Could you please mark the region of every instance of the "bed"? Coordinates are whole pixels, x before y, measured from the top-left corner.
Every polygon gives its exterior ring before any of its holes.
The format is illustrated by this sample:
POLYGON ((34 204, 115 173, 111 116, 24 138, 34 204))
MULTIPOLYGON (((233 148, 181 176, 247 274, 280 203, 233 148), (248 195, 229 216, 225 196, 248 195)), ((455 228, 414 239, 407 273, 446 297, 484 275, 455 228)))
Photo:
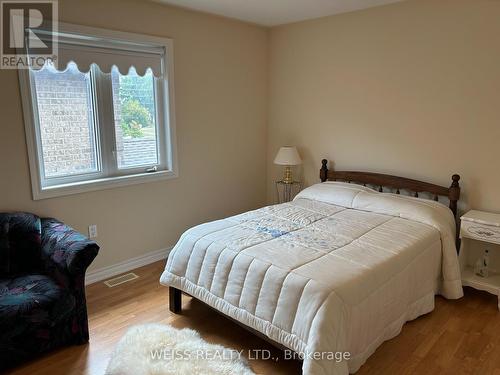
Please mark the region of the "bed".
POLYGON ((456 231, 457 203, 460 194, 459 175, 453 175, 450 188, 405 178, 372 173, 327 170, 327 161, 323 159, 320 174, 321 182, 305 189, 296 196, 292 202, 270 206, 194 227, 184 233, 170 254, 160 282, 170 288, 170 310, 181 313, 181 291, 203 302, 281 347, 293 351, 303 360, 303 374, 346 374, 356 372, 381 343, 397 335, 405 322, 432 311, 436 293, 453 300, 463 296, 456 250, 456 231), (444 195, 449 202, 449 207, 437 201, 444 195), (429 193, 433 199, 418 198, 419 193, 429 193), (411 191, 413 196, 402 195, 402 191, 411 191))

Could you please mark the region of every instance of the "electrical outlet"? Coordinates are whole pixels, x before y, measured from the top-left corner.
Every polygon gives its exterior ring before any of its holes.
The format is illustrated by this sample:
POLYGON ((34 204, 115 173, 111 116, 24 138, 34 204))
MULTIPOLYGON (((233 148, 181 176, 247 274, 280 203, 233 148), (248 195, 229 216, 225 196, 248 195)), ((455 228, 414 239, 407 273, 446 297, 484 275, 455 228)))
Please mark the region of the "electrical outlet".
POLYGON ((89 238, 93 238, 97 237, 97 225, 93 224, 89 226, 88 229, 89 238))

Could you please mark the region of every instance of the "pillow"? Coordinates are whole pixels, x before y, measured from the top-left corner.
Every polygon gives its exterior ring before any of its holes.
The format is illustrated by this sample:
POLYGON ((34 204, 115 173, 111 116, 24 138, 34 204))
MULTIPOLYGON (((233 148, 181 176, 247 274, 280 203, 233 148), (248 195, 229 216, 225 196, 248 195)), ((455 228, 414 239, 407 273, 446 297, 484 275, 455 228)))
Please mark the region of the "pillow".
POLYGON ((319 184, 324 185, 328 185, 343 186, 347 188, 355 189, 365 191, 378 192, 378 191, 370 187, 355 183, 351 182, 335 181, 324 181, 326 182, 318 183, 319 184))
POLYGON ((368 187, 352 183, 332 181, 322 183, 318 183, 306 188, 297 194, 294 200, 303 198, 320 201, 348 208, 352 208, 353 202, 357 194, 361 192, 379 193, 368 187))
POLYGON ((40 267, 41 241, 41 222, 38 216, 28 213, 0 213, 0 276, 4 277, 8 277, 16 274, 37 271, 40 267))

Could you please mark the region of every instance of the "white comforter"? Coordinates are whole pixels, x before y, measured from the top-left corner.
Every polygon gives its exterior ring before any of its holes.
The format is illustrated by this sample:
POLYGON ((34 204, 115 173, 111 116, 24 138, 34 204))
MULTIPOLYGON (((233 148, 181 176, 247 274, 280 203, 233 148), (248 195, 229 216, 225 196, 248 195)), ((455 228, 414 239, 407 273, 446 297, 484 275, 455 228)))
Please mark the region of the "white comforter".
POLYGON ((434 309, 434 294, 439 293, 448 298, 460 298, 462 294, 458 262, 454 243, 455 233, 453 216, 448 208, 435 202, 379 192, 361 186, 341 183, 321 183, 305 189, 290 203, 266 207, 229 218, 200 225, 185 232, 169 256, 161 283, 181 289, 229 316, 255 329, 296 352, 304 354, 303 374, 345 374, 356 371, 382 342, 398 334, 404 323, 434 309), (332 352, 350 352, 350 360, 332 360, 332 352))

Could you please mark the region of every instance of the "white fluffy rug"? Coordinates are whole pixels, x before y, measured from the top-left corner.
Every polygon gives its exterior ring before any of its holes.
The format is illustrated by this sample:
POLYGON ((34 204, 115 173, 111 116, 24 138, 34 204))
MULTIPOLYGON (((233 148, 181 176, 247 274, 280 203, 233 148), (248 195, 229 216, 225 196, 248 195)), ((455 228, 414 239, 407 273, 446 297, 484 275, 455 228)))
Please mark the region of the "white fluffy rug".
POLYGON ((105 375, 189 375, 198 374, 207 375, 232 374, 254 375, 242 354, 237 351, 218 345, 211 344, 204 341, 196 331, 189 329, 179 330, 167 325, 151 324, 131 327, 117 345, 112 355, 105 375))

